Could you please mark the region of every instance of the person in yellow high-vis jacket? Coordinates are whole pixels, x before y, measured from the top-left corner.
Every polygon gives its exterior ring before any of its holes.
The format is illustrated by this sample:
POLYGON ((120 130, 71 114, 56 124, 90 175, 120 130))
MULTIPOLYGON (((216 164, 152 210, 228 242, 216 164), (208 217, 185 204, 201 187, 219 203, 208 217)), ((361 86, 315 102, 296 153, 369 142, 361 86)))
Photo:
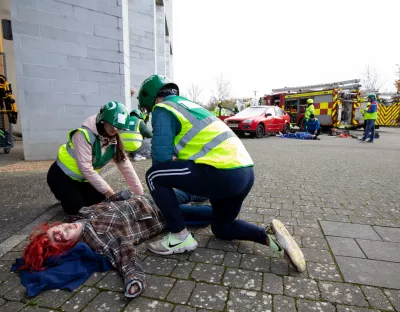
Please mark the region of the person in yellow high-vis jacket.
POLYGON ((209 198, 212 208, 212 223, 211 228, 215 236, 222 239, 250 240, 268 246, 272 249, 288 255, 292 262, 299 271, 305 271, 305 263, 303 254, 282 223, 274 219, 267 228, 260 227, 242 220, 237 220, 244 200, 252 188, 254 181, 254 164, 248 152, 240 140, 227 125, 212 113, 193 102, 179 95, 179 87, 164 76, 152 75, 142 83, 138 95, 139 105, 152 113, 153 136, 152 141, 152 167, 146 172, 146 183, 155 202, 167 219, 167 226, 170 232, 164 238, 149 245, 149 249, 154 253, 164 255, 194 250, 198 244, 186 227, 174 192, 174 188, 193 194, 209 198))

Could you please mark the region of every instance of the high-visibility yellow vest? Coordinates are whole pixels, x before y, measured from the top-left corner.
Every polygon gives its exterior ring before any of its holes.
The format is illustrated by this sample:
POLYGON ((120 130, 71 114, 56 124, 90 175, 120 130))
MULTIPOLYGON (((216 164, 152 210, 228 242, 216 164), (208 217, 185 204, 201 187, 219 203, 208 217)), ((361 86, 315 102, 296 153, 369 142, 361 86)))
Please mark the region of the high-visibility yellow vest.
POLYGON ((60 147, 58 152, 57 163, 64 173, 73 179, 79 181, 83 182, 87 182, 83 175, 80 171, 78 165, 76 161, 72 139, 73 134, 77 131, 81 131, 84 135, 86 140, 92 147, 92 164, 94 169, 98 172, 113 158, 116 152, 116 145, 111 145, 107 147, 106 151, 102 155, 101 147, 101 143, 97 136, 88 128, 82 127, 73 130, 69 132, 68 137, 68 142, 60 147))
POLYGON ((196 163, 209 165, 219 169, 231 169, 254 166, 253 161, 244 146, 240 140, 226 124, 214 116, 214 115, 197 104, 179 96, 170 96, 162 103, 156 104, 154 108, 161 108, 170 111, 177 119, 181 126, 181 132, 174 138, 175 154, 179 160, 191 160, 196 163))
POLYGON ((218 106, 214 108, 214 115, 218 117, 219 115, 220 117, 221 108, 218 106))
POLYGON ((314 105, 312 104, 308 106, 305 111, 305 119, 307 120, 309 119, 311 114, 314 114, 314 105))
POLYGON ((129 130, 122 131, 120 132, 120 136, 122 140, 124 145, 124 149, 129 152, 134 152, 138 150, 141 146, 143 141, 143 137, 141 134, 139 129, 140 127, 141 120, 135 117, 134 118, 130 117, 131 119, 130 121, 129 130))

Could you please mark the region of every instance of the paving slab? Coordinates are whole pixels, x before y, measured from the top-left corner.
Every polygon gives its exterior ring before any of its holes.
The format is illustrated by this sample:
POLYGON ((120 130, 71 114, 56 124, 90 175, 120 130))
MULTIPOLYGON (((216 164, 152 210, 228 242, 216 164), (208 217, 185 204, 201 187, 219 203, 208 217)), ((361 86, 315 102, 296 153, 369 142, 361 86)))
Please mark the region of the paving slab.
POLYGON ((0 310, 3 312, 17 312, 21 310, 24 306, 24 304, 19 302, 7 302, 7 303, 1 306, 0 310))
POLYGON ((392 242, 396 242, 400 243, 400 228, 381 227, 377 226, 373 226, 373 227, 377 233, 381 236, 384 241, 392 242))
POLYGON ((400 243, 387 242, 383 242, 357 239, 357 241, 362 249, 369 259, 396 262, 400 262, 400 243))
POLYGON ((161 275, 169 275, 174 269, 178 262, 177 260, 164 258, 154 256, 150 256, 145 259, 145 260, 143 264, 143 267, 146 273, 161 275))
POLYGON ((216 284, 220 284, 225 269, 223 266, 213 265, 214 264, 199 263, 192 272, 191 276, 195 281, 199 281, 216 284))
POLYGON ((392 304, 397 311, 400 311, 400 292, 399 290, 385 289, 384 292, 385 294, 392 304))
POLYGON ((222 265, 227 267, 231 267, 238 268, 240 264, 242 257, 242 256, 240 253, 236 252, 227 252, 224 258, 222 265))
POLYGON ((208 263, 217 264, 221 264, 223 260, 225 255, 225 251, 214 250, 202 248, 196 248, 192 253, 189 258, 190 261, 208 263))
POLYGON ((188 306, 178 305, 174 308, 173 312, 196 312, 196 308, 190 307, 188 306))
POLYGON ((212 309, 217 311, 221 311, 224 309, 225 303, 227 299, 228 293, 228 288, 220 286, 198 283, 192 294, 190 298, 189 305, 201 308, 212 309))
POLYGON ((392 288, 396 289, 400 289, 400 263, 396 263, 381 261, 365 259, 336 256, 336 260, 346 282, 356 283, 373 286, 392 288))
POLYGON ((351 306, 338 305, 337 307, 337 311, 340 312, 377 312, 377 310, 365 308, 362 308, 351 306))
POLYGON ((175 279, 174 279, 167 277, 151 275, 147 275, 147 285, 144 294, 147 298, 148 297, 156 299, 165 299, 167 295, 173 286, 174 285, 175 279))
POLYGON ((390 302, 385 295, 381 289, 379 288, 368 286, 361 286, 361 288, 365 296, 371 307, 378 309, 381 309, 387 311, 394 311, 394 310, 390 302))
POLYGON ((319 287, 321 291, 321 295, 323 299, 330 302, 344 304, 360 306, 369 306, 361 290, 358 286, 350 284, 342 283, 320 282, 319 287))
POLYGON ((84 287, 79 291, 71 298, 62 305, 62 310, 68 312, 80 311, 82 309, 99 293, 99 290, 95 288, 89 287, 84 287))
POLYGON ((275 312, 296 312, 296 310, 294 298, 286 296, 275 295, 273 299, 274 309, 275 312))
POLYGON ((182 280, 178 280, 172 289, 167 298, 167 300, 175 303, 182 304, 186 304, 192 292, 195 287, 196 283, 192 281, 182 280))
POLYGON ((246 270, 228 268, 224 275, 223 282, 224 286, 228 286, 246 289, 253 290, 261 290, 262 278, 262 273, 246 270))
POLYGON ((289 296, 302 298, 319 299, 320 295, 317 283, 314 280, 305 278, 295 277, 288 277, 284 276, 284 293, 289 296))
POLYGON ((319 280, 321 280, 342 281, 342 279, 334 264, 328 264, 320 263, 308 262, 307 264, 307 268, 310 279, 311 278, 319 280))
POLYGON ((195 266, 195 263, 186 261, 180 261, 176 266, 173 271, 170 275, 171 277, 187 279, 190 275, 195 266))
MULTIPOLYGON (((139 297, 131 301, 123 311, 126 312, 170 312, 172 311, 174 307, 173 305, 169 303, 141 297, 139 297)), ((98 310, 101 311, 106 311, 104 310, 98 310)))
POLYGON ((227 310, 230 312, 242 312, 246 311, 257 312, 263 312, 272 311, 272 296, 264 293, 259 292, 233 288, 230 292, 230 299, 227 304, 227 310))
POLYGON ((116 271, 112 270, 113 271, 109 271, 109 273, 96 284, 96 287, 98 287, 102 289, 113 291, 123 292, 124 290, 124 283, 122 278, 120 274, 116 271))
POLYGON ((263 291, 268 293, 275 294, 283 294, 283 278, 277 275, 268 273, 264 273, 263 280, 263 291))
POLYGON ((81 311, 87 312, 110 311, 119 311, 125 307, 131 301, 120 293, 108 291, 104 291, 106 292, 101 292, 89 303, 87 307, 81 311))
POLYGON ((336 312, 335 306, 327 302, 320 302, 307 300, 303 299, 298 299, 297 304, 298 312, 307 312, 311 311, 328 312, 336 312))
POLYGON ((367 225, 349 223, 335 222, 329 221, 320 221, 321 226, 326 236, 335 236, 355 238, 375 240, 381 240, 380 236, 377 234, 371 226, 367 225))
POLYGON ((263 272, 270 272, 270 259, 262 256, 252 255, 243 255, 241 260, 240 267, 240 268, 263 272))
POLYGON ((271 272, 275 274, 284 275, 288 275, 289 273, 289 266, 288 262, 284 259, 278 258, 272 258, 271 261, 271 272))
POLYGON ((332 236, 328 236, 326 237, 328 241, 333 254, 336 256, 346 256, 351 257, 366 258, 364 254, 356 242, 355 239, 351 238, 337 237, 332 236))
POLYGON ((316 262, 328 264, 334 264, 333 258, 332 257, 329 251, 325 250, 320 250, 308 248, 303 248, 301 249, 304 255, 306 261, 316 262))

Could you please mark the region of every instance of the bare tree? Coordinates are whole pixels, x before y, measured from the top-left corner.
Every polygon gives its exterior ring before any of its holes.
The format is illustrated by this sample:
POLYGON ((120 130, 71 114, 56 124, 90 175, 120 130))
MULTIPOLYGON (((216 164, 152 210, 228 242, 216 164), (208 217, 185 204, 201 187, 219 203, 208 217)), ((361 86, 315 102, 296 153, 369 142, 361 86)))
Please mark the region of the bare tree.
POLYGON ((189 87, 187 91, 189 99, 196 103, 200 102, 199 101, 199 97, 202 92, 202 89, 196 84, 192 82, 189 87))
POLYGON ((375 69, 370 67, 370 65, 367 65, 365 71, 363 75, 362 81, 362 85, 365 90, 373 91, 378 90, 383 86, 384 82, 382 82, 375 69))
POLYGON ((223 101, 228 99, 230 94, 230 89, 231 85, 229 80, 223 77, 222 73, 217 79, 216 82, 216 91, 217 95, 216 96, 217 100, 222 102, 223 101))

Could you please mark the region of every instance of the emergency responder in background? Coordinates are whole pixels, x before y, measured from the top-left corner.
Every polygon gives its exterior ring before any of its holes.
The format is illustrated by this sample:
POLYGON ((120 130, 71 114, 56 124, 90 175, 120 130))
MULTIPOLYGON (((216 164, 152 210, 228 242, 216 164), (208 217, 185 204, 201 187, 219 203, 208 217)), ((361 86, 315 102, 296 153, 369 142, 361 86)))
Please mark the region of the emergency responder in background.
POLYGON ((192 101, 179 96, 179 87, 164 76, 154 75, 145 80, 139 90, 139 105, 153 112, 152 119, 153 134, 152 143, 152 167, 146 172, 146 180, 153 199, 167 219, 169 232, 163 239, 150 243, 148 248, 154 253, 164 255, 194 250, 198 245, 190 232, 186 229, 182 213, 179 208, 174 188, 200 196, 209 197, 212 207, 212 222, 211 229, 216 237, 229 240, 248 240, 269 246, 275 250, 285 251, 299 271, 304 271, 305 267, 304 257, 300 249, 280 221, 275 220, 271 222, 271 226, 266 229, 237 218, 244 200, 250 191, 254 182, 254 163, 240 140, 229 127, 211 113, 192 101))
POLYGON ((251 107, 251 103, 249 100, 246 104, 246 108, 251 107))
POLYGON ((369 101, 366 105, 366 109, 364 110, 360 110, 360 113, 361 111, 363 117, 364 123, 363 128, 364 126, 364 131, 363 135, 364 137, 368 126, 369 118, 369 114, 367 113, 366 112, 371 104, 369 101))
POLYGON ((124 105, 117 102, 109 102, 100 110, 99 114, 87 118, 81 127, 70 131, 68 135, 68 142, 59 148, 57 161, 53 163, 48 172, 47 181, 51 191, 60 202, 65 212, 71 215, 76 215, 83 206, 90 206, 98 203, 114 195, 114 191, 98 173, 109 161, 114 160, 134 194, 143 195, 143 188, 139 179, 124 151, 122 141, 118 133, 119 129, 127 129, 129 125, 129 114, 124 105))
POLYGON ((238 105, 236 104, 234 104, 233 110, 234 114, 240 113, 239 112, 238 105))
POLYGON ((374 142, 375 134, 375 124, 377 117, 378 111, 378 104, 377 99, 375 94, 371 93, 372 94, 369 94, 367 99, 370 103, 370 105, 366 111, 365 110, 364 115, 367 119, 368 120, 364 135, 362 139, 359 141, 364 142, 372 143, 374 142), (367 141, 365 140, 369 137, 371 138, 367 141))
POLYGON ((218 117, 219 116, 221 115, 222 103, 221 101, 218 101, 217 105, 214 109, 214 115, 218 117))
POLYGON ((133 160, 136 161, 147 160, 141 153, 141 149, 143 142, 143 138, 152 138, 152 133, 147 127, 143 120, 142 113, 138 110, 135 109, 131 111, 129 119, 129 129, 120 132, 120 136, 123 142, 125 151, 129 153, 133 156, 133 160))
POLYGON ((310 117, 311 114, 315 114, 314 110, 314 106, 313 103, 314 103, 313 99, 307 99, 307 107, 305 111, 305 115, 304 116, 306 122, 310 117))
POLYGON ((304 127, 305 132, 307 132, 313 135, 313 139, 319 140, 319 137, 318 137, 321 133, 321 129, 319 120, 317 118, 316 119, 314 114, 310 114, 309 118, 310 119, 306 120, 304 127))

